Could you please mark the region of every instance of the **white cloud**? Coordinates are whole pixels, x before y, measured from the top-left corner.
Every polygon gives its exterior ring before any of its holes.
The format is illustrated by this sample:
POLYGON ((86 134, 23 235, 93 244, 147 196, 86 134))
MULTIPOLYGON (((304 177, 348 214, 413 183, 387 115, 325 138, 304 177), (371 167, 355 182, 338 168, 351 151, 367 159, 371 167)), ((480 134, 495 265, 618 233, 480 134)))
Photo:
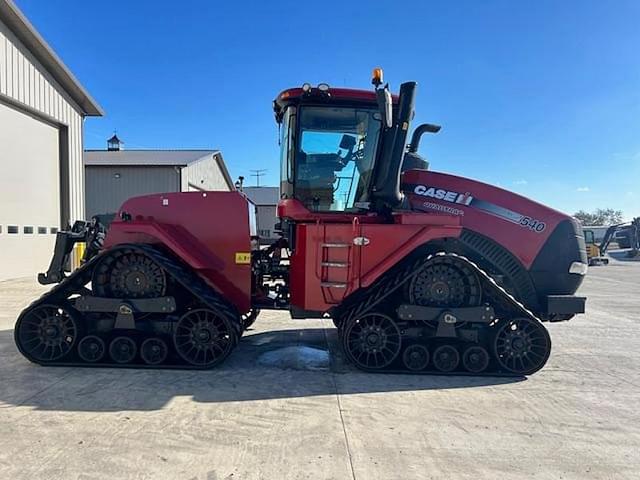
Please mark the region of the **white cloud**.
POLYGON ((579 187, 575 190, 578 192, 589 192, 590 190, 590 188, 586 186, 582 187, 579 187))
POLYGON ((522 179, 512 182, 516 185, 527 185, 529 181, 522 179))

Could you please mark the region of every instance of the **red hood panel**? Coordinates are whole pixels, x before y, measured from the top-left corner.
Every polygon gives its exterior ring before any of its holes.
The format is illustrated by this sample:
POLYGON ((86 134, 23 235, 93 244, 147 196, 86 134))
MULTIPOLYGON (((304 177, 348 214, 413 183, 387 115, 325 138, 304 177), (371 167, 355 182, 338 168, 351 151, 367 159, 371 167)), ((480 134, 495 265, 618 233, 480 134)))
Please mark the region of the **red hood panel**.
POLYGON ((411 170, 403 173, 403 190, 413 208, 421 211, 459 216, 463 227, 484 235, 499 243, 518 257, 525 267, 529 269, 533 261, 547 239, 560 221, 571 217, 522 196, 481 182, 457 176, 424 170, 411 170))

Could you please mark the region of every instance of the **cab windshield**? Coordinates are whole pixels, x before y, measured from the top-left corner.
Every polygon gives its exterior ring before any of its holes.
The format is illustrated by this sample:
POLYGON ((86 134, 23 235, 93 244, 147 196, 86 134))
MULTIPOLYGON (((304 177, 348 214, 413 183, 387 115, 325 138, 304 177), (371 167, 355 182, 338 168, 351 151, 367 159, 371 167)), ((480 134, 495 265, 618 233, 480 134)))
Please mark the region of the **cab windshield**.
POLYGON ((381 124, 379 113, 374 109, 341 108, 305 106, 301 108, 295 154, 294 181, 294 196, 310 209, 316 211, 354 211, 364 207, 361 203, 366 201, 367 186, 373 169, 381 124))

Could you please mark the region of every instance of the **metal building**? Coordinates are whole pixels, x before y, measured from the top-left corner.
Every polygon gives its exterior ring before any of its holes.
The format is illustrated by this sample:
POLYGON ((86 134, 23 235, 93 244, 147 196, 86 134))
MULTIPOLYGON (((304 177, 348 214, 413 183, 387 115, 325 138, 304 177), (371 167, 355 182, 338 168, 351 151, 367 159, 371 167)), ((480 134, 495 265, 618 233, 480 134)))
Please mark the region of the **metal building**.
POLYGON ((219 190, 228 191, 235 189, 220 152, 215 150, 123 150, 121 141, 114 135, 108 142, 108 150, 87 150, 84 155, 86 186, 86 208, 87 218, 98 215, 116 212, 123 202, 129 198, 140 195, 166 192, 219 190))
POLYGON ((31 275, 46 269, 52 254, 56 230, 84 217, 84 178, 82 162, 83 142, 83 120, 85 116, 101 116, 102 110, 11 0, 0 0, 0 280, 31 275))
POLYGON ((279 187, 244 187, 243 191, 247 196, 256 206, 257 229, 258 234, 261 238, 261 242, 268 243, 276 239, 276 235, 274 231, 274 225, 278 222, 277 213, 277 206, 279 199, 279 187))

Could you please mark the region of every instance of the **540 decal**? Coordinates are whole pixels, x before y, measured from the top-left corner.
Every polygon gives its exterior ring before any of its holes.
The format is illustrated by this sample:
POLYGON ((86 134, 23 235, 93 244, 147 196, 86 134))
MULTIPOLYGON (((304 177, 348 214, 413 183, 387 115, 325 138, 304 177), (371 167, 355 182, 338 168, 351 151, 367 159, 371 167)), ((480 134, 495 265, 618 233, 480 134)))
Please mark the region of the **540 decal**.
POLYGON ((540 221, 532 218, 528 216, 524 216, 520 219, 519 223, 521 226, 526 227, 534 231, 539 233, 545 230, 546 226, 545 222, 540 221))

